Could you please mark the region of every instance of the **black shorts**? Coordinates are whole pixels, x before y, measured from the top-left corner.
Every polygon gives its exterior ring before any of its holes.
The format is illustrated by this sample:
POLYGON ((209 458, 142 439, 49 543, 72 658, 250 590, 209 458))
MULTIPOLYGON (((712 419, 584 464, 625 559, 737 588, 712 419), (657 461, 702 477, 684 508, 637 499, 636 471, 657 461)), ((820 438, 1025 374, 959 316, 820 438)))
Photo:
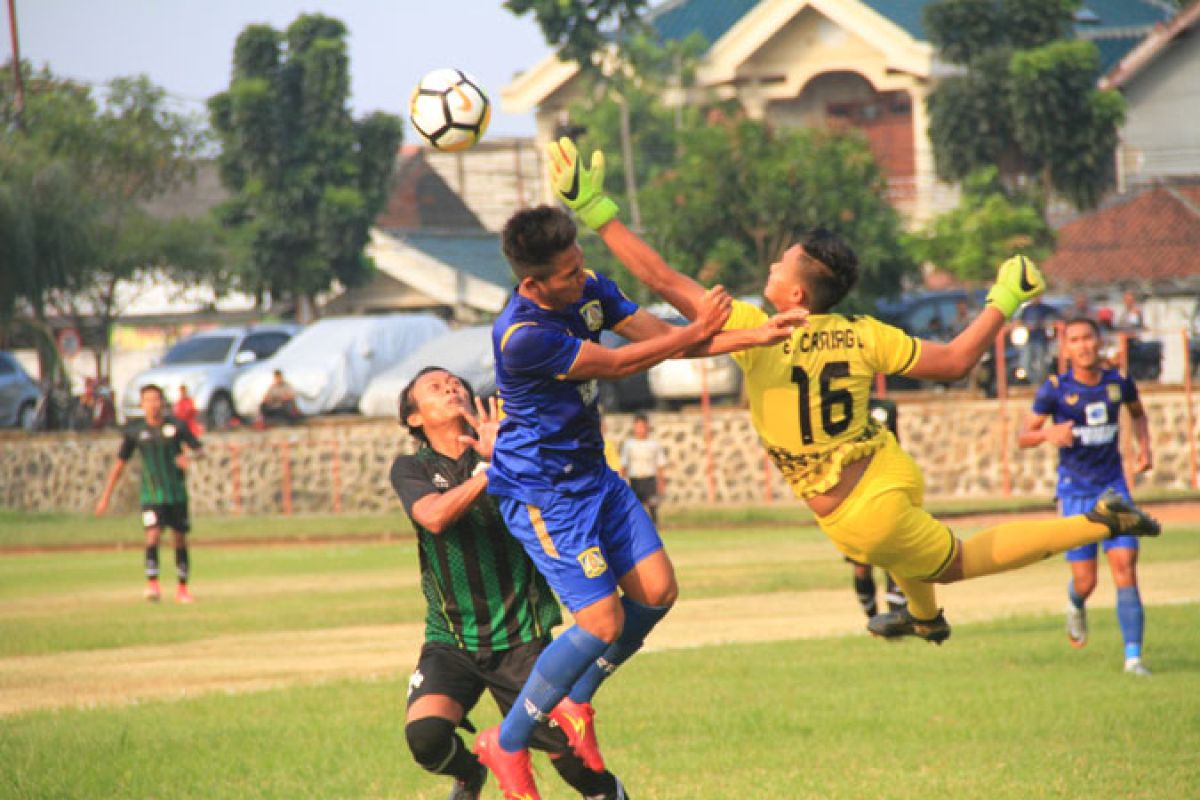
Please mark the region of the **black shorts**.
POLYGON ((190 525, 187 503, 142 505, 142 522, 145 529, 156 527, 168 527, 182 534, 189 533, 190 525))
POLYGON ((652 504, 657 497, 657 477, 650 477, 648 478, 631 478, 629 482, 634 493, 642 504, 652 504))
MULTIPOLYGON (((546 646, 547 642, 534 642, 509 650, 487 654, 468 651, 444 643, 426 642, 422 648, 416 669, 409 681, 407 702, 409 706, 419 698, 429 695, 445 695, 459 703, 464 708, 464 721, 481 696, 485 688, 490 692, 503 716, 511 708, 539 656, 546 646)), ((552 753, 566 752, 568 746, 565 734, 558 728, 542 722, 535 730, 530 742, 530 747, 552 753)))

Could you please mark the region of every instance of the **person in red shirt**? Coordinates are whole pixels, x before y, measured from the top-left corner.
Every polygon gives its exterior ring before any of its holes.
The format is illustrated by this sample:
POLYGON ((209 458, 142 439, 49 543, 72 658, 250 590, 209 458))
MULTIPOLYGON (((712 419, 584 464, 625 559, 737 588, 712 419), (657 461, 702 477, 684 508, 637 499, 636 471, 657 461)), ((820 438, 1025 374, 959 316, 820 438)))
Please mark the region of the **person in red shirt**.
POLYGON ((179 388, 179 396, 172 409, 174 416, 180 421, 187 425, 193 435, 198 436, 203 432, 203 427, 198 418, 198 413, 193 400, 188 391, 186 385, 181 384, 179 388))

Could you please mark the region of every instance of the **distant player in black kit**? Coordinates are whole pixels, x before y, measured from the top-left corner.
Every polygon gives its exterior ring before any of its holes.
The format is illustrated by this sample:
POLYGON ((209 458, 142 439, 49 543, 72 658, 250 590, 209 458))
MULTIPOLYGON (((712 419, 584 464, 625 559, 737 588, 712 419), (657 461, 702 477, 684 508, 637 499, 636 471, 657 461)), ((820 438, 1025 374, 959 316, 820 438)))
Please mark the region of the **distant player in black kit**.
MULTIPOLYGON (((399 419, 421 443, 417 454, 395 459, 390 479, 417 531, 422 587, 427 602, 426 639, 409 685, 405 735, 416 763, 428 771, 456 779, 449 800, 476 800, 488 773, 455 732, 457 726, 473 730, 465 718, 487 688, 503 714, 507 713, 561 617, 557 600, 516 539, 510 535, 491 497, 486 493, 488 464, 498 425, 495 400, 489 409, 475 399, 477 415, 472 413, 473 392, 465 382, 446 370, 430 366, 421 372, 400 394, 399 419)), ((532 746, 547 752, 556 770, 581 796, 595 800, 622 800, 627 797, 619 780, 599 764, 596 772, 571 750, 563 730, 543 723, 535 731, 532 746)))
POLYGON ((137 451, 142 459, 140 494, 145 540, 146 599, 156 603, 160 598, 158 548, 163 527, 170 527, 174 532, 175 557, 178 583, 175 597, 178 603, 192 603, 193 599, 188 589, 189 563, 186 535, 190 529, 185 473, 190 461, 183 449, 184 444, 198 455, 202 445, 185 423, 165 414, 162 389, 155 385, 145 385, 140 391, 140 404, 145 418, 127 423, 119 451, 95 510, 97 515, 103 515, 107 510, 112 494, 128 460, 137 451))

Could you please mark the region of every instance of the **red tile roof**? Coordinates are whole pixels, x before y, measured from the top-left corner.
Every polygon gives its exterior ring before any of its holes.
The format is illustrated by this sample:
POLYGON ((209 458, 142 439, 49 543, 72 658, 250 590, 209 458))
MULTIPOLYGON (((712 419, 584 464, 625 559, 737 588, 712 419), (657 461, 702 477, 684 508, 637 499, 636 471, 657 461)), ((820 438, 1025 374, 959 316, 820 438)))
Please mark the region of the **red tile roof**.
POLYGON ((1200 278, 1200 186, 1160 186, 1145 191, 1131 198, 1079 218, 1059 228, 1057 251, 1043 265, 1046 276, 1053 283, 1061 285, 1128 281, 1149 282, 1174 280, 1187 277, 1200 278))

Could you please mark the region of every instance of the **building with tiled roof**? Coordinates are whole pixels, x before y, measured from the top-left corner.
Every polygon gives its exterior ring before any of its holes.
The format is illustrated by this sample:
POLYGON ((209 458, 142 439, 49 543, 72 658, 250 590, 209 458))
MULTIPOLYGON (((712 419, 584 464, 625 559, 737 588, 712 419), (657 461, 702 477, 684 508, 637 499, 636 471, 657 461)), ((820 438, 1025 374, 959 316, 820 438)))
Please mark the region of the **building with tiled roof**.
POLYGON ((1056 253, 1042 264, 1048 280, 1058 287, 1121 284, 1140 287, 1154 287, 1161 292, 1176 290, 1200 292, 1200 184, 1156 187, 1119 199, 1096 211, 1079 217, 1059 229, 1056 253))
MULTIPOLYGON (((647 18, 661 36, 671 41, 699 31, 710 44, 696 71, 701 90, 725 99, 736 98, 751 116, 785 126, 850 125, 863 130, 888 180, 891 200, 911 222, 919 223, 957 203, 957 192, 936 181, 925 101, 936 82, 950 68, 938 62, 923 27, 922 11, 933 0, 671 0, 653 7, 647 18)), ((1174 8, 1165 0, 1086 0, 1077 17, 1075 34, 1096 42, 1106 71, 1160 23, 1170 19, 1174 8)), ((519 112, 536 109, 539 141, 550 140, 565 108, 580 97, 579 67, 550 56, 520 75, 501 92, 504 109, 519 112)))

